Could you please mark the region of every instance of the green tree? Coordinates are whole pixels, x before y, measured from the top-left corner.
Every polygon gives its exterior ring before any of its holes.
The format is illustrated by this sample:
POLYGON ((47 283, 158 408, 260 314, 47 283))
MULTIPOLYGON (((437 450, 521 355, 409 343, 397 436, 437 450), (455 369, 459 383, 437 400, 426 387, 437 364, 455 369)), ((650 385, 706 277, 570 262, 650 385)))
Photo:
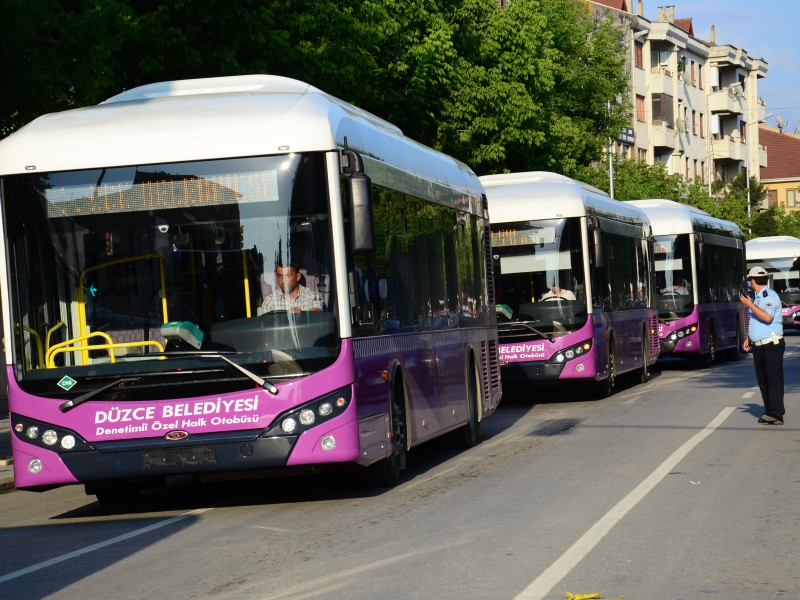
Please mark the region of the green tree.
POLYGON ((40 114, 95 103, 128 88, 157 81, 266 72, 300 79, 395 123, 410 137, 458 157, 481 173, 541 169, 570 173, 601 156, 606 139, 616 136, 627 119, 624 108, 613 101, 627 87, 623 75, 624 55, 617 30, 608 22, 592 24, 586 5, 575 0, 516 0, 500 10, 492 0, 243 0, 233 3, 221 0, 0 0, 0 66, 10 84, 0 90, 0 136, 6 135, 40 114))
POLYGON ((503 10, 492 9, 485 24, 480 30, 483 34, 478 44, 471 43, 461 55, 456 90, 445 104, 439 128, 438 147, 465 160, 476 170, 483 173, 540 169, 571 173, 580 165, 601 157, 605 138, 616 136, 625 122, 625 110, 610 103, 626 86, 623 73, 624 57, 617 30, 608 22, 593 25, 584 5, 570 0, 516 0, 503 10))
POLYGON ((113 91, 120 91, 114 74, 122 62, 121 45, 130 11, 126 3, 114 0, 96 0, 92 2, 59 2, 55 0, 0 0, 0 69, 5 83, 0 89, 0 137, 7 135, 41 114, 95 103, 113 91))
MULTIPOLYGON (((650 165, 641 160, 623 159, 615 156, 613 164, 614 178, 614 197, 619 200, 651 199, 657 198, 681 201, 683 186, 680 176, 675 174, 670 175, 665 164, 661 163, 650 165)), ((607 193, 610 192, 608 167, 600 163, 590 166, 577 169, 575 177, 607 193)))
POLYGON ((796 211, 787 211, 784 205, 776 205, 777 216, 776 214, 777 227, 775 235, 785 235, 800 238, 800 212, 796 211))

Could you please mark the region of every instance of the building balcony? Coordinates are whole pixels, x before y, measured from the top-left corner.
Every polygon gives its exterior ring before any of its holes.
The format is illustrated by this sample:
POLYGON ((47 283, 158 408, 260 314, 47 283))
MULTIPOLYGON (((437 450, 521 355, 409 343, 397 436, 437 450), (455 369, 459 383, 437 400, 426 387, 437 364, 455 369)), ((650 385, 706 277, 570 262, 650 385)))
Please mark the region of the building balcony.
POLYGON ((718 113, 731 114, 744 114, 744 110, 742 106, 742 97, 738 95, 733 95, 726 89, 708 94, 708 101, 709 109, 712 114, 718 113))
POLYGON ((655 67, 651 69, 650 80, 651 93, 656 94, 672 94, 672 76, 670 71, 665 67, 655 67))
POLYGON ((746 146, 742 138, 729 136, 716 137, 713 141, 713 157, 717 160, 745 161, 746 155, 746 146))
POLYGON ((675 149, 675 131, 672 126, 665 121, 656 119, 654 119, 650 131, 650 136, 652 143, 655 148, 663 147, 671 149, 675 149))

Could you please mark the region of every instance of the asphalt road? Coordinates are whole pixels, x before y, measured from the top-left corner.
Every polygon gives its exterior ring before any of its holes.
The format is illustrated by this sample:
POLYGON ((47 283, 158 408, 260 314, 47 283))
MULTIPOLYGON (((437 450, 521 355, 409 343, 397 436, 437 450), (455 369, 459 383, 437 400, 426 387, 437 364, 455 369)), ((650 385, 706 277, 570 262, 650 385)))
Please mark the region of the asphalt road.
POLYGON ((800 453, 800 337, 790 337, 786 355, 787 419, 783 427, 759 425, 760 402, 750 357, 697 370, 676 360, 659 364, 649 384, 625 386, 609 399, 590 402, 581 390, 531 388, 506 395, 498 413, 484 423, 484 442, 466 452, 431 446, 412 452, 402 483, 388 490, 363 489, 349 473, 337 472, 317 477, 199 484, 188 480, 145 494, 135 508, 109 513, 76 486, 43 493, 13 492, 0 495, 0 598, 39 599, 177 597, 207 599, 493 599, 563 599, 568 594, 600 594, 602 598, 661 600, 800 598, 797 556, 800 510, 797 460, 800 453))

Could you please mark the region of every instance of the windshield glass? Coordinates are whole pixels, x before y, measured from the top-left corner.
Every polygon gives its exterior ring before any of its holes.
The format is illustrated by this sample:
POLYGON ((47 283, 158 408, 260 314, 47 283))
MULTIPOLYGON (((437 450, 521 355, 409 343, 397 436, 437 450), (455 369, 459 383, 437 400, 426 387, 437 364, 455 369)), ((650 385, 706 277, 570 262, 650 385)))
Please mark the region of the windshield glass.
POLYGON ((576 330, 585 324, 587 316, 579 219, 558 219, 497 224, 492 226, 492 247, 496 284, 497 314, 501 341, 518 340, 518 336, 529 337, 558 334, 576 330))
POLYGON ((664 235, 655 237, 655 258, 658 317, 665 320, 672 320, 687 316, 692 312, 694 305, 692 290, 693 285, 690 250, 690 236, 686 234, 678 235, 664 235))
POLYGON ((800 305, 800 259, 792 257, 784 258, 771 258, 748 262, 748 269, 757 266, 763 267, 772 276, 770 285, 780 296, 784 304, 789 306, 800 305))
POLYGON ((208 392, 208 381, 218 382, 214 393, 252 387, 252 381, 222 360, 191 353, 220 353, 265 378, 295 377, 317 371, 334 361, 339 349, 332 272, 331 229, 323 154, 287 155, 13 176, 4 179, 4 203, 12 287, 9 291, 14 328, 14 355, 17 377, 27 392, 63 397, 87 391, 87 381, 99 386, 116 377, 146 374, 124 390, 148 388, 147 396, 179 397, 208 392))

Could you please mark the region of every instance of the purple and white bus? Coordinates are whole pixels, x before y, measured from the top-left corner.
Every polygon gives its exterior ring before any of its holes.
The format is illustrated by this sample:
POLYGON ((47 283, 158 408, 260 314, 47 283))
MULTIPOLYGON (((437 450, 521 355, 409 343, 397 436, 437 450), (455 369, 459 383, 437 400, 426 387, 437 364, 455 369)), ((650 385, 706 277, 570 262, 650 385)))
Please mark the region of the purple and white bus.
POLYGON ((739 300, 745 270, 744 235, 734 222, 714 218, 698 208, 668 200, 649 199, 629 201, 646 213, 651 223, 655 240, 656 294, 662 357, 684 357, 705 366, 712 364, 720 353, 730 360, 739 359, 750 316, 739 300))
POLYGON ((596 188, 560 175, 544 172, 527 172, 480 177, 489 199, 501 364, 504 382, 579 381, 592 383, 601 397, 612 394, 617 375, 638 370, 642 381, 649 378, 649 368, 659 356, 656 315, 651 306, 653 276, 649 219, 637 207, 612 199, 596 188))
POLYGON ((491 273, 488 214, 483 188, 469 167, 404 137, 396 127, 304 83, 280 77, 257 75, 151 84, 127 91, 95 106, 43 116, 0 142, 0 185, 2 189, 2 293, 15 482, 19 489, 39 491, 67 484, 82 484, 106 504, 134 498, 143 486, 160 485, 171 475, 291 469, 306 472, 334 463, 356 463, 367 468, 379 483, 394 483, 411 448, 446 433, 463 446, 477 442, 482 420, 494 411, 501 397, 491 273))
POLYGON ((752 239, 746 242, 746 257, 748 270, 753 267, 758 266, 765 268, 770 275, 770 287, 779 293, 783 304, 782 311, 782 320, 784 329, 800 329, 800 239, 790 236, 766 236, 752 239))

